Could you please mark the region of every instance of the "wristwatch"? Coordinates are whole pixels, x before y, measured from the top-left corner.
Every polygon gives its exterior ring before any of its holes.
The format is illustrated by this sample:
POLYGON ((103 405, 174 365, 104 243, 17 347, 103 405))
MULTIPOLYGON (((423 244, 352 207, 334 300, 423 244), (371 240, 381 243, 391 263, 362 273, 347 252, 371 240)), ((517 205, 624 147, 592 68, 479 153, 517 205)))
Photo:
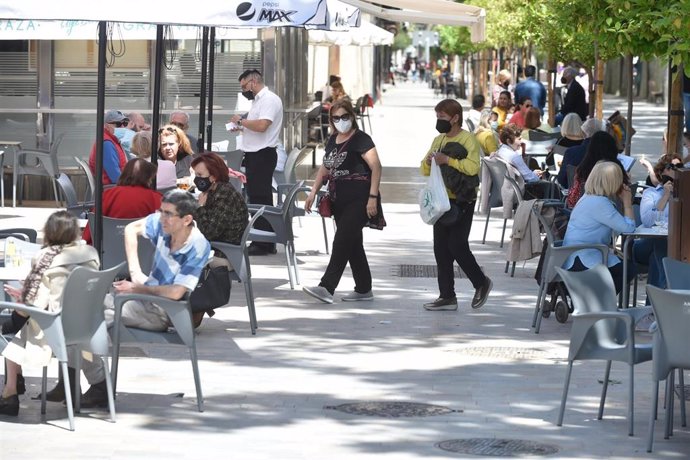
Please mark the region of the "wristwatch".
POLYGON ((238 126, 242 127, 242 119, 239 119, 237 123, 238 126))

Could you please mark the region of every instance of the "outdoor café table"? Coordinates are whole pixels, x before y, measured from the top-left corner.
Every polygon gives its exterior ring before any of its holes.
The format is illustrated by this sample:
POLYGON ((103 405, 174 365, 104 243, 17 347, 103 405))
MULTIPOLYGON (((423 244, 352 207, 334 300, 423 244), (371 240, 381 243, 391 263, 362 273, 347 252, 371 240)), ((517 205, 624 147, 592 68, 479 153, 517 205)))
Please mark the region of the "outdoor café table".
POLYGON ((621 235, 625 238, 623 246, 623 288, 620 299, 622 300, 622 305, 625 309, 629 307, 629 283, 627 282, 628 264, 628 253, 633 241, 639 238, 668 238, 668 228, 659 226, 647 227, 641 225, 636 228, 634 232, 624 233, 621 235))
MULTIPOLYGON (((13 207, 16 207, 16 165, 18 161, 18 156, 21 149, 21 142, 17 141, 10 141, 0 140, 0 147, 6 147, 12 149, 13 155, 13 207)), ((3 151, 0 155, 0 194, 1 206, 4 207, 4 162, 5 156, 3 151)))

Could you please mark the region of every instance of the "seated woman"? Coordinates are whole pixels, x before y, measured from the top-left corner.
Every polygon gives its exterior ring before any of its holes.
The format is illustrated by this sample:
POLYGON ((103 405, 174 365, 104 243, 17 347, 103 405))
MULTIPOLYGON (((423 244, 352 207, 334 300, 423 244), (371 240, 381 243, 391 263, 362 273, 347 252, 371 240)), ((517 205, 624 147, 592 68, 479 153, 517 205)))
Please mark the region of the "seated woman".
MULTIPOLYGON (((58 211, 49 216, 44 229, 44 246, 32 261, 31 271, 24 281, 21 289, 5 285, 5 291, 15 301, 49 311, 59 311, 62 292, 68 276, 76 267, 82 266, 94 269, 99 269, 99 259, 96 250, 92 247, 79 242, 80 229, 77 219, 66 211, 58 211)), ((25 392, 20 366, 25 365, 42 367, 49 363, 52 353, 38 324, 20 313, 13 312, 10 321, 2 325, 3 334, 19 332, 2 353, 5 358, 7 372, 5 385, 0 400, 0 414, 14 416, 18 416, 19 404, 18 394, 25 392)))
POLYGON ((343 86, 340 81, 335 81, 329 86, 331 87, 330 96, 326 100, 328 107, 334 102, 344 99, 350 99, 345 91, 343 86))
POLYGON ((179 179, 191 176, 190 170, 192 159, 193 151, 188 138, 184 132, 178 127, 174 125, 167 125, 159 129, 160 142, 159 155, 161 159, 170 161, 175 165, 176 171, 176 177, 179 179))
POLYGON ((526 163, 522 153, 522 145, 521 130, 516 125, 509 123, 501 130, 500 137, 501 145, 496 154, 502 159, 515 168, 520 174, 525 182, 525 196, 532 198, 544 198, 552 196, 553 183, 541 179, 543 174, 541 170, 531 170, 526 163))
POLYGON ((194 219, 199 229, 209 241, 219 241, 234 244, 239 244, 248 222, 248 208, 242 195, 230 184, 228 169, 221 157, 214 153, 206 152, 197 156, 192 162, 192 167, 195 173, 194 184, 201 193, 198 200, 200 205, 194 214, 194 219))
POLYGON ((599 131, 593 134, 588 145, 587 153, 577 168, 575 174, 574 183, 570 186, 566 203, 568 208, 574 208, 583 193, 584 186, 590 173, 598 161, 610 161, 619 165, 623 175, 623 180, 626 185, 629 185, 629 178, 622 165, 617 159, 618 153, 615 140, 611 135, 603 131, 599 131))
MULTIPOLYGON (((600 161, 594 166, 585 183, 585 193, 572 211, 562 246, 570 246, 584 244, 601 244, 610 245, 612 232, 619 233, 634 231, 636 227, 632 205, 632 195, 629 188, 624 182, 624 173, 619 164, 608 161, 600 161), (622 202, 624 211, 622 215, 617 208, 614 199, 622 202)), ((573 253, 564 264, 564 268, 573 271, 582 271, 602 263, 601 254, 597 249, 585 249, 573 253)), ((613 250, 609 250, 608 261, 608 269, 612 276, 617 292, 621 291, 623 284, 622 276, 623 270, 622 261, 614 254, 613 250)), ((634 277, 634 270, 628 270, 628 282, 634 277)))
POLYGON ((584 134, 581 128, 583 123, 580 117, 576 113, 572 113, 566 115, 561 125, 561 137, 555 144, 560 146, 569 147, 579 145, 583 142, 584 134))
MULTIPOLYGON (((107 217, 128 219, 145 217, 157 211, 161 204, 161 194, 152 189, 153 180, 156 175, 156 166, 140 158, 128 161, 115 187, 103 191, 102 206, 103 216, 107 217)), ((88 244, 92 244, 90 228, 87 224, 82 237, 88 244)))
POLYGON ((527 96, 523 96, 520 101, 516 105, 514 113, 510 119, 510 123, 515 124, 519 128, 524 129, 526 120, 526 114, 528 110, 533 107, 531 99, 527 96))
MULTIPOLYGON (((157 162, 156 185, 156 190, 164 191, 176 187, 176 170, 175 165, 171 161, 165 160, 159 158, 157 162)), ((150 131, 140 131, 133 138, 131 146, 131 153, 137 158, 141 158, 151 163, 152 149, 152 141, 150 131)))
POLYGON ((551 126, 546 123, 542 122, 540 110, 534 107, 531 107, 526 110, 525 114, 524 129, 522 132, 522 138, 525 139, 530 140, 530 131, 549 134, 553 132, 551 126))
MULTIPOLYGON (((682 158, 676 154, 663 155, 654 167, 654 174, 658 185, 653 188, 648 188, 643 192, 640 204, 640 216, 642 225, 646 227, 652 227, 658 222, 668 222, 669 208, 668 204, 673 192, 673 181, 669 175, 670 171, 676 167, 682 167, 682 158)), ((667 256, 667 240, 659 238, 642 238, 635 240, 633 249, 634 261, 649 266, 648 277, 648 284, 664 289, 666 288, 666 278, 662 263, 662 259, 667 256)))
MULTIPOLYGON (((498 150, 497 134, 492 128, 490 119, 495 114, 489 109, 485 109, 481 111, 479 123, 474 132, 475 137, 479 143, 484 154, 485 155, 490 155, 498 150)), ((493 122, 497 125, 497 122, 493 122)))

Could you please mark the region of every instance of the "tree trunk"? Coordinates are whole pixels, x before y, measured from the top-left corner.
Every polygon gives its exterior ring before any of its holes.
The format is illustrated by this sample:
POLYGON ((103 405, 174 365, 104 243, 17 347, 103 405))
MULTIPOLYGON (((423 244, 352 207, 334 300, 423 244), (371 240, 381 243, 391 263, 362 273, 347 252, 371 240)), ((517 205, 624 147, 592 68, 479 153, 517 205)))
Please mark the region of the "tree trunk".
POLYGON ((625 145, 625 155, 630 155, 631 144, 631 140, 633 108, 633 99, 634 95, 633 90, 633 57, 631 53, 626 56, 627 66, 627 83, 628 87, 627 100, 627 118, 626 122, 625 145))
POLYGON ((669 98, 667 152, 665 153, 682 153, 682 136, 684 116, 683 105, 683 97, 682 93, 683 81, 682 75, 683 69, 682 65, 673 70, 669 69, 671 83, 669 88, 670 92, 669 98))
POLYGON ((597 87, 595 92, 597 97, 596 105, 597 113, 596 117, 600 120, 604 120, 604 63, 601 59, 597 59, 597 64, 596 83, 597 87))
POLYGON ((555 124, 555 94, 554 79, 557 71, 556 68, 556 63, 554 59, 549 55, 547 63, 548 70, 547 75, 548 82, 547 89, 548 121, 549 125, 554 126, 555 124))
POLYGON ((480 93, 483 94, 491 106, 491 98, 487 90, 487 82, 489 59, 489 50, 482 50, 480 54, 479 65, 479 72, 477 76, 480 93))

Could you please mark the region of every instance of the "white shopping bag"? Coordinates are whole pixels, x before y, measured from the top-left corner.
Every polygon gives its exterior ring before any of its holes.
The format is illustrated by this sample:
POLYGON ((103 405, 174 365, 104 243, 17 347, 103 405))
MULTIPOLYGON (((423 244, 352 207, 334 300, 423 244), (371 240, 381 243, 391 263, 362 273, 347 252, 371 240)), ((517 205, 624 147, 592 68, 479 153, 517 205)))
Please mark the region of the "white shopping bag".
POLYGON ((440 168, 432 157, 430 176, 427 185, 421 190, 419 195, 420 213, 422 220, 427 224, 432 225, 446 212, 450 209, 450 202, 443 180, 440 168))

